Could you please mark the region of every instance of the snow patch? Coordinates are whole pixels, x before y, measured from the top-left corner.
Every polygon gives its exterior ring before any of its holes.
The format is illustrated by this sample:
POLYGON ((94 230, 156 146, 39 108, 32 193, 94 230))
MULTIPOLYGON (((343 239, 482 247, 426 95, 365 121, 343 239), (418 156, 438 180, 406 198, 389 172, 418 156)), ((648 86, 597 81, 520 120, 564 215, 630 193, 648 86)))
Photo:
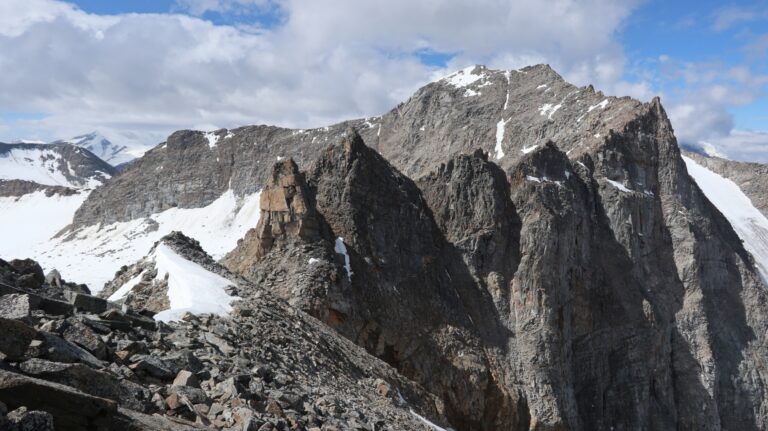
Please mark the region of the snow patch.
POLYGON ((471 73, 475 70, 476 66, 470 66, 445 77, 443 80, 457 88, 461 88, 466 87, 479 80, 483 78, 484 74, 480 73, 476 74, 471 73))
POLYGON ((125 283, 107 299, 110 301, 117 301, 121 299, 127 295, 142 279, 144 273, 143 271, 136 276, 125 283))
POLYGON ((320 259, 315 258, 311 258, 308 260, 308 264, 311 265, 315 264, 320 262, 320 259))
POLYGON ((687 157, 683 156, 688 172, 702 190, 704 194, 727 219, 743 242, 745 249, 751 253, 753 257, 764 282, 768 285, 768 220, 759 210, 755 208, 751 201, 743 192, 736 183, 713 172, 687 157))
POLYGON ((502 148, 502 144, 504 136, 506 123, 510 120, 504 121, 506 120, 501 119, 497 124, 496 130, 496 134, 495 159, 499 159, 503 158, 505 154, 502 148))
POLYGON ((167 322, 180 319, 185 313, 226 315, 230 313, 232 309, 231 303, 239 298, 231 296, 223 289, 234 284, 231 281, 219 275, 209 271, 198 264, 182 257, 166 244, 160 243, 153 252, 158 280, 168 277, 168 296, 171 307, 154 315, 155 320, 167 322))
POLYGON ((345 268, 349 282, 353 274, 351 267, 350 260, 344 241, 342 237, 338 237, 335 242, 334 251, 338 254, 344 255, 345 264, 345 268))
POLYGON ((553 115, 562 107, 562 104, 553 105, 548 103, 543 105, 539 108, 538 109, 540 113, 541 116, 547 115, 548 119, 551 120, 553 115))
POLYGON ((535 150, 538 146, 539 145, 532 145, 534 146, 524 147, 521 151, 522 153, 527 154, 535 150))
POLYGON ((631 193, 633 191, 629 189, 625 186, 625 185, 619 182, 612 180, 606 178, 606 181, 613 186, 623 192, 631 193))
POLYGON ((204 136, 208 141, 209 148, 213 148, 217 145, 219 138, 219 136, 214 132, 204 132, 204 136))
POLYGON ((542 84, 538 86, 537 85, 536 89, 541 89, 546 88, 549 86, 546 84, 542 84))
POLYGON ((605 109, 609 102, 609 101, 607 98, 599 103, 588 108, 587 112, 590 112, 596 108, 605 109))

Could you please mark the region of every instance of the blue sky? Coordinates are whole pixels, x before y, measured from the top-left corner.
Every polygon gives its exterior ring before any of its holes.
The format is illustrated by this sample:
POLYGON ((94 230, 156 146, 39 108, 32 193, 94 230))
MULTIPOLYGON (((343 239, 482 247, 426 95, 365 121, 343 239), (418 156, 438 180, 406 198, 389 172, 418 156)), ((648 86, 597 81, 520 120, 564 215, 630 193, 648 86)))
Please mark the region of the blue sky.
POLYGON ((154 144, 175 129, 225 127, 261 123, 301 127, 319 126, 346 118, 381 114, 409 96, 420 85, 469 64, 482 63, 494 68, 515 68, 533 63, 548 62, 568 80, 579 85, 593 84, 609 94, 628 95, 644 100, 660 94, 681 142, 710 145, 732 158, 768 160, 768 1, 747 1, 553 0, 544 9, 538 0, 367 1, 361 0, 36 0, 3 0, 0 9, 0 141, 21 138, 49 140, 97 129, 114 140, 137 144, 154 144))

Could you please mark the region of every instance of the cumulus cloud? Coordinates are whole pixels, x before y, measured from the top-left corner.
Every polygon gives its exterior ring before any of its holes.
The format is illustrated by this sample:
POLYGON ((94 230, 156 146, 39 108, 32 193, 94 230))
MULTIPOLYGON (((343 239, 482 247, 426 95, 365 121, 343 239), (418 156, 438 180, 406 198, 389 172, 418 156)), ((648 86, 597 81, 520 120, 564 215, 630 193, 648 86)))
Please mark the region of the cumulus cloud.
POLYGON ((768 154, 768 135, 762 133, 736 129, 733 115, 729 111, 729 107, 749 105, 764 95, 763 87, 768 83, 768 75, 754 73, 750 68, 744 65, 736 66, 729 66, 719 62, 684 62, 665 56, 660 61, 661 81, 668 86, 665 96, 667 109, 678 139, 682 144, 691 147, 707 148, 729 158, 741 160, 754 160, 758 147, 762 145, 762 152, 768 154))
MULTIPOLYGON (((614 40, 618 28, 636 4, 635 0, 554 0, 543 9, 539 1, 465 0, 451 2, 396 0, 386 2, 283 0, 178 0, 177 14, 130 14, 111 16, 92 15, 59 0, 4 0, 0 7, 0 111, 46 113, 43 119, 25 120, 23 125, 7 122, 0 130, 0 138, 8 139, 15 130, 36 128, 51 138, 77 134, 91 129, 156 142, 174 129, 263 123, 302 127, 318 126, 350 117, 379 115, 408 97, 415 89, 438 76, 476 62, 494 67, 513 68, 537 62, 547 62, 576 84, 594 83, 609 92, 626 84, 620 82, 625 61, 621 46, 614 40), (278 25, 257 30, 241 26, 216 25, 193 15, 245 7, 276 8, 283 18, 278 25), (417 52, 425 49, 453 54, 445 68, 421 63, 417 52)), ((647 87, 629 87, 647 96, 647 87)))

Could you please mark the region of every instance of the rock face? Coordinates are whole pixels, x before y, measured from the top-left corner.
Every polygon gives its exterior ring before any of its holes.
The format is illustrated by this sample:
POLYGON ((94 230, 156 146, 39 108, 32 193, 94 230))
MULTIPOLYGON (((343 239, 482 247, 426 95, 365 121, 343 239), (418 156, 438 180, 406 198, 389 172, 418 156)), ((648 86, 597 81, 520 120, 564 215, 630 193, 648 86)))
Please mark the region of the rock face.
POLYGON ((634 113, 638 116, 593 149, 573 160, 550 141, 523 155, 507 176, 481 152, 457 156, 415 183, 396 170, 352 131, 326 149, 308 170, 309 196, 322 223, 320 239, 295 240, 261 254, 249 253, 251 238, 245 238, 224 262, 238 262, 238 271, 316 316, 435 394, 441 394, 450 424, 461 429, 610 429, 765 429, 763 379, 751 380, 746 375, 762 375, 760 364, 743 358, 767 355, 751 337, 764 337, 765 290, 748 255, 725 219, 709 204, 686 173, 668 121, 657 100, 634 113), (731 263, 717 268, 705 263, 711 258, 731 263), (713 279, 725 282, 713 292, 713 279))

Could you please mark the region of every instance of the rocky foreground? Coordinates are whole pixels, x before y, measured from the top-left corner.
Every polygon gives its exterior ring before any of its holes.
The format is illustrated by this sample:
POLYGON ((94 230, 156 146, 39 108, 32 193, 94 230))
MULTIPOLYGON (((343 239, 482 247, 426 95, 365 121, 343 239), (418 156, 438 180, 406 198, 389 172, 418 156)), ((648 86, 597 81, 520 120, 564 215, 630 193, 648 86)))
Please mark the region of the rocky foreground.
POLYGON ((433 397, 385 364, 307 315, 273 298, 270 294, 220 268, 205 255, 195 241, 175 233, 162 241, 181 253, 235 279, 231 291, 241 298, 229 317, 187 315, 180 321, 167 324, 153 320, 150 312, 141 313, 88 294, 87 288, 61 281, 55 272, 46 277, 34 261, 0 261, 0 406, 0 430, 187 430, 191 429, 278 430, 298 429, 339 430, 431 429, 415 412, 440 420, 433 397))

